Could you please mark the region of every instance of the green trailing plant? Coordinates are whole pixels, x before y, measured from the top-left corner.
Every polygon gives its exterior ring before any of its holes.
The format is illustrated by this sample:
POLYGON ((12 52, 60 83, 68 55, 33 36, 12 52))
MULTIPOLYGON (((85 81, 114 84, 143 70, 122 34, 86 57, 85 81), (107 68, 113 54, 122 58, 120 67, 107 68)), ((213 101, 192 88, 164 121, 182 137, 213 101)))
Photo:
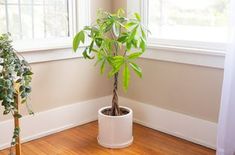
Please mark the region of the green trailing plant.
MULTIPOLYGON (((12 114, 14 118, 15 117, 19 118, 22 116, 21 115, 18 110, 17 105, 18 96, 20 96, 21 100, 21 104, 26 104, 29 112, 30 114, 34 114, 33 113, 30 109, 27 103, 27 99, 31 91, 31 89, 30 85, 32 77, 32 73, 30 65, 22 58, 19 57, 14 49, 11 44, 12 42, 10 38, 10 34, 4 34, 0 35, 0 72, 0 102, 4 109, 3 112, 4 115, 12 114)), ((12 146, 16 144, 16 140, 19 136, 20 128, 16 127, 14 130, 14 132, 11 145, 12 146)))
POLYGON ((83 55, 84 59, 95 59, 97 60, 96 64, 100 64, 100 72, 103 73, 107 65, 112 70, 108 73, 109 77, 114 77, 112 107, 109 114, 113 116, 121 115, 121 111, 118 104, 118 83, 119 73, 122 69, 123 83, 123 87, 126 92, 129 86, 130 76, 130 72, 131 68, 139 77, 142 77, 142 71, 140 67, 134 61, 141 56, 145 52, 146 46, 146 31, 147 31, 141 23, 141 18, 139 14, 135 13, 132 18, 126 18, 124 11, 121 9, 114 14, 104 11, 99 11, 97 17, 95 24, 91 26, 86 26, 79 32, 75 35, 73 42, 73 50, 76 52, 79 46, 81 46, 87 40, 89 45, 84 48, 83 55))

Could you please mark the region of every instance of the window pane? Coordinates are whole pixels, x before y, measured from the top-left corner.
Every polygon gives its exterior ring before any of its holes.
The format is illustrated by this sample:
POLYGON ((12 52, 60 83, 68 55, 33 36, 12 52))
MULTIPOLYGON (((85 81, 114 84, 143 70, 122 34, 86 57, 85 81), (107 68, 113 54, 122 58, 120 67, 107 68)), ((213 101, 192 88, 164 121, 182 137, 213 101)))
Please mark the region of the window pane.
POLYGON ((18 2, 18 0, 4 0, 7 1, 8 4, 17 4, 18 2))
POLYGON ((59 37, 68 36, 68 21, 67 4, 63 2, 65 2, 66 1, 61 1, 55 0, 57 1, 50 1, 50 2, 45 8, 45 10, 46 32, 47 37, 59 37))
POLYGON ((31 38, 38 39, 48 38, 69 37, 69 23, 68 4, 68 0, 11 0, 0 0, 0 33, 6 32, 8 26, 9 31, 12 35, 14 39, 33 39, 31 38), (8 3, 5 5, 6 1, 8 3), (7 8, 7 11, 4 9, 7 8), (9 19, 8 21, 7 23, 7 19, 9 19))
POLYGON ((181 40, 185 40, 213 42, 225 42, 227 38, 227 25, 228 19, 227 15, 228 7, 228 0, 166 0, 149 0, 149 28, 152 33, 151 37, 167 39, 181 40))
POLYGON ((5 10, 5 6, 0 4, 0 16, 1 14, 0 19, 0 33, 6 33, 7 32, 6 25, 6 21, 5 10))
POLYGON ((44 14, 43 10, 44 10, 42 5, 38 6, 35 6, 34 9, 34 34, 35 38, 46 38, 46 33, 44 21, 44 14))
POLYGON ((8 7, 8 11, 9 27, 9 31, 12 35, 12 37, 16 39, 20 39, 20 21, 18 7, 17 5, 9 5, 8 7))
POLYGON ((23 36, 22 34, 23 39, 28 39, 32 38, 33 34, 32 33, 32 25, 33 27, 32 20, 32 6, 28 5, 22 5, 21 8, 22 14, 21 12, 22 20, 21 18, 22 26, 22 30, 23 36))

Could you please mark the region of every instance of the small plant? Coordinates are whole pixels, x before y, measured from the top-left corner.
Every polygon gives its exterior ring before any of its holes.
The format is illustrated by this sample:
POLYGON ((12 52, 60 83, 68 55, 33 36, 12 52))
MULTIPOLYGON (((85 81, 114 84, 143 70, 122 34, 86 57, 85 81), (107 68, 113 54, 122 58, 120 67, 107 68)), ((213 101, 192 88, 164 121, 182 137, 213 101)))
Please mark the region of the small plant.
POLYGON ((110 77, 114 77, 112 107, 108 115, 117 116, 122 114, 118 104, 118 83, 119 73, 122 68, 123 83, 123 87, 126 92, 129 86, 130 76, 130 68, 140 77, 142 77, 142 71, 140 67, 134 61, 141 56, 145 52, 146 46, 146 30, 141 23, 141 18, 139 14, 135 13, 133 18, 129 19, 125 17, 125 12, 121 9, 115 14, 113 14, 103 11, 99 11, 97 19, 95 24, 91 26, 87 26, 82 30, 74 37, 73 44, 73 50, 76 52, 78 48, 81 43, 85 43, 85 40, 88 40, 89 44, 83 52, 83 57, 86 59, 92 59, 96 58, 97 60, 96 64, 100 63, 100 72, 104 74, 105 66, 110 66, 111 70, 108 75, 110 77))
MULTIPOLYGON (((29 65, 23 58, 23 56, 21 60, 19 57, 16 53, 11 44, 12 42, 10 39, 10 34, 4 34, 0 35, 0 72, 0 100, 1 104, 4 108, 3 115, 12 114, 14 118, 20 118, 21 116, 18 110, 18 105, 17 105, 20 100, 21 104, 26 104, 30 114, 34 113, 29 109, 29 108, 27 104, 27 98, 29 95, 31 91, 30 83, 32 78, 32 74, 31 68, 29 65)), ((19 135, 20 129, 19 127, 15 127, 12 141, 11 146, 15 145, 16 143, 16 139, 17 139, 19 135)))

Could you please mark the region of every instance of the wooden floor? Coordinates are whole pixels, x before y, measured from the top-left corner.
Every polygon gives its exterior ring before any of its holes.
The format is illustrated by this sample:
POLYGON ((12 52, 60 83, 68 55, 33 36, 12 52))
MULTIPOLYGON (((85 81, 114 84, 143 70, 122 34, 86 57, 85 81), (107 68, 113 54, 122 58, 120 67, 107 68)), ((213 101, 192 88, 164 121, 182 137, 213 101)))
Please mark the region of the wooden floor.
MULTIPOLYGON (((215 155, 215 151, 196 144, 165 134, 137 124, 134 124, 134 143, 130 147, 123 149, 107 149, 100 146, 97 143, 96 136, 97 138, 97 122, 94 122, 77 127, 58 133, 42 138, 37 140, 31 141, 22 145, 23 155, 215 155)), ((0 155, 8 155, 8 150, 4 150, 0 152, 0 155)))

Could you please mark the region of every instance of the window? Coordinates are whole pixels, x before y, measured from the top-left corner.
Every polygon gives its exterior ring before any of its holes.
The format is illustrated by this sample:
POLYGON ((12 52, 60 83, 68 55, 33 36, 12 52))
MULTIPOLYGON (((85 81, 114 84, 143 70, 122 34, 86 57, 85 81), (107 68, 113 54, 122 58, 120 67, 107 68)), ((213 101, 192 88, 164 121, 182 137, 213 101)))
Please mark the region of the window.
POLYGON ((148 27, 151 32, 149 36, 150 40, 160 41, 163 40, 167 40, 168 43, 172 41, 177 44, 177 41, 181 41, 186 46, 188 46, 187 41, 193 42, 199 44, 198 42, 204 43, 225 43, 227 40, 227 32, 228 14, 227 16, 228 8, 228 0, 149 0, 145 2, 147 7, 145 11, 147 15, 147 23, 148 27))
POLYGON ((9 32, 12 34, 14 48, 20 52, 37 51, 41 51, 57 49, 67 49, 71 48, 72 39, 75 33, 80 29, 86 25, 90 24, 90 0, 0 0, 0 33, 4 33, 9 32))
POLYGON ((69 12, 68 8, 69 8, 68 0, 0 0, 0 33, 9 32, 11 33, 14 39, 36 39, 68 37, 71 35, 71 31, 69 27, 70 22, 69 16, 69 12))

